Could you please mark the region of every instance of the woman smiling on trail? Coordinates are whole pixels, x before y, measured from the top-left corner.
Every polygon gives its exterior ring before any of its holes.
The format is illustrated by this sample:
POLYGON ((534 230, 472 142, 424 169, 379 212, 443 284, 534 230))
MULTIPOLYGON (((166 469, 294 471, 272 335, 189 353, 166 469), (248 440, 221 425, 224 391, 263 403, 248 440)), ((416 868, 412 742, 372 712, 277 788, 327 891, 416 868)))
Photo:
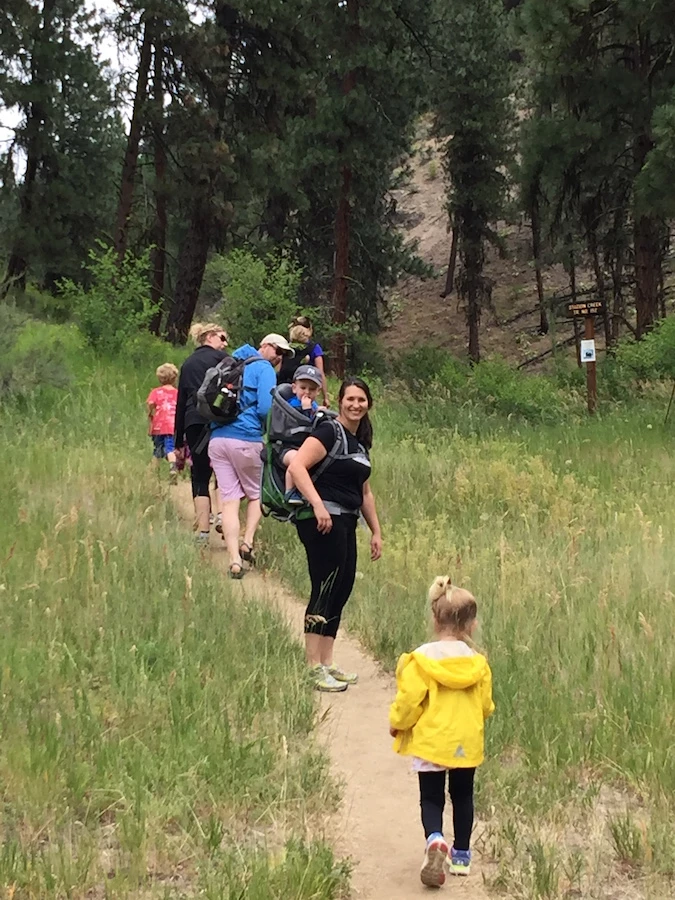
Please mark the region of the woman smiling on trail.
POLYGON ((344 381, 339 392, 339 413, 337 419, 322 421, 303 443, 289 468, 295 485, 312 507, 304 518, 302 511, 296 518, 297 531, 306 551, 311 584, 311 594, 305 617, 306 654, 316 688, 322 691, 342 691, 357 681, 357 675, 345 673, 333 662, 333 648, 343 609, 351 593, 355 578, 357 557, 356 528, 361 511, 371 531, 371 560, 379 560, 382 550, 382 537, 374 498, 368 480, 372 471, 368 453, 372 444, 372 428, 369 416, 372 399, 367 383, 353 376, 344 381), (313 483, 311 472, 330 456, 330 464, 321 469, 313 483))

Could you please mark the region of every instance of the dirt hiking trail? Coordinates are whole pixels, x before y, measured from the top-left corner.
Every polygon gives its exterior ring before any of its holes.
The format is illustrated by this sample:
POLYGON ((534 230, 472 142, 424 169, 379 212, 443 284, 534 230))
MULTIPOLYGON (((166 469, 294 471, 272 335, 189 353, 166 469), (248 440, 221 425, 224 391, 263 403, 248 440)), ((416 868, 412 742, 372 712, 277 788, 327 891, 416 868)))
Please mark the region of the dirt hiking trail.
MULTIPOLYGON (((419 880, 424 844, 419 815, 419 796, 416 776, 410 771, 410 763, 392 752, 387 719, 388 708, 395 694, 395 681, 384 673, 354 637, 342 631, 338 639, 336 656, 343 669, 359 672, 359 683, 340 694, 320 694, 319 740, 330 755, 332 772, 342 781, 342 802, 329 829, 334 838, 334 850, 339 857, 349 857, 353 861, 352 892, 353 900, 406 900, 416 897, 460 898, 464 900, 489 900, 483 886, 479 859, 474 856, 471 877, 448 877, 441 891, 425 888, 419 880)), ((250 570, 240 582, 230 582, 242 595, 275 606, 302 638, 305 603, 278 588, 278 577, 250 570)), ((220 536, 212 531, 210 561, 227 576, 227 556, 220 536)), ((193 513, 189 487, 183 484, 174 495, 182 517, 192 523, 193 513)), ((451 806, 447 800, 446 821, 450 824, 451 806)))

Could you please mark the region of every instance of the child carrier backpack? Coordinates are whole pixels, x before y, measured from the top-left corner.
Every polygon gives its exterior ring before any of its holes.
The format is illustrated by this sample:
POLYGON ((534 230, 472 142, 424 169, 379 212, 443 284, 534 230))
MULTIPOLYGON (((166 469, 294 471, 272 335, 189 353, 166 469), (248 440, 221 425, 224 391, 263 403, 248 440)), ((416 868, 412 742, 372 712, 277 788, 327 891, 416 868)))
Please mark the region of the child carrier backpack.
POLYGON ((240 404, 240 398, 243 388, 243 378, 245 366, 261 358, 256 356, 243 360, 228 356, 206 371, 201 385, 196 393, 195 402, 198 413, 209 421, 221 425, 231 424, 237 417, 242 410, 240 404))
POLYGON ((288 505, 285 500, 285 480, 286 468, 280 460, 286 450, 299 448, 306 438, 311 435, 319 423, 328 420, 333 423, 337 439, 330 451, 312 475, 313 483, 337 459, 348 455, 347 438, 342 427, 337 421, 337 414, 329 410, 319 410, 311 420, 298 409, 290 406, 289 401, 293 396, 292 384, 281 384, 272 393, 272 403, 267 419, 266 432, 264 438, 265 445, 261 453, 262 462, 260 498, 263 514, 284 521, 290 521, 309 509, 309 503, 302 507, 288 505))

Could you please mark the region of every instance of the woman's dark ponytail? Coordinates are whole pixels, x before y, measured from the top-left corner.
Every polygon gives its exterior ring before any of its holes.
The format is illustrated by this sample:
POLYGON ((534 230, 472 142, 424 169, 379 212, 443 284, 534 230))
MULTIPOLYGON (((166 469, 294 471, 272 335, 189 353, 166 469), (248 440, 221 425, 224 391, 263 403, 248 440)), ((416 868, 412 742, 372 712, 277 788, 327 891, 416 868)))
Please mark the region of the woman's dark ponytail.
MULTIPOLYGON (((341 384, 338 397, 339 403, 341 403, 348 388, 353 386, 358 388, 363 391, 367 398, 369 411, 372 407, 373 403, 371 392, 366 382, 357 376, 352 376, 345 379, 341 384)), ((373 441, 373 430, 371 421, 369 415, 367 414, 361 419, 355 437, 367 450, 371 449, 373 441)))

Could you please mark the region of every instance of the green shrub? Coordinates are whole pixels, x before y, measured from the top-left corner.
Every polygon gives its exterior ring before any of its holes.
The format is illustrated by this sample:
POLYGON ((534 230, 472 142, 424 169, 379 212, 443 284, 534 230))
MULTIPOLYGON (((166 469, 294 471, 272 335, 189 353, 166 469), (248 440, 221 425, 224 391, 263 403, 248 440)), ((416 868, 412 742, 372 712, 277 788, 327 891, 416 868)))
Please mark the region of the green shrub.
POLYGON ((548 423, 554 424, 564 416, 563 396, 552 381, 545 376, 526 376, 510 366, 501 358, 478 363, 473 369, 472 382, 472 391, 478 399, 502 414, 509 416, 517 416, 531 422, 548 423))
POLYGON ((88 344, 95 349, 113 355, 118 354, 124 345, 149 325, 157 306, 150 300, 150 287, 148 281, 149 249, 137 258, 128 250, 121 265, 118 264, 115 250, 99 241, 99 249, 90 251, 89 256, 91 261, 87 267, 92 276, 92 285, 87 289, 69 279, 63 280, 59 286, 60 294, 64 301, 73 311, 74 317, 88 344))
POLYGON ((390 374, 391 368, 387 353, 376 336, 358 331, 355 331, 349 339, 348 362, 349 372, 360 373, 366 380, 374 378, 386 380, 390 374))
POLYGON ((659 321, 652 330, 641 341, 636 341, 632 338, 628 338, 620 342, 616 354, 617 363, 629 371, 633 377, 642 380, 665 378, 675 378, 675 320, 671 317, 659 321))
POLYGON ((222 298, 221 303, 213 315, 228 327, 232 347, 245 342, 257 343, 265 334, 272 332, 287 334, 289 322, 297 311, 301 269, 291 257, 269 255, 262 259, 247 250, 233 250, 226 256, 216 255, 208 262, 206 277, 209 294, 217 287, 222 298))
POLYGON ((81 350, 81 341, 77 332, 74 328, 39 322, 32 319, 23 312, 8 304, 0 304, 0 399, 24 398, 45 387, 66 387, 71 381, 73 361, 81 350))
POLYGON ((124 346, 121 352, 121 361, 128 361, 133 368, 145 368, 151 373, 162 363, 171 362, 180 367, 190 351, 189 348, 175 346, 147 331, 142 331, 133 336, 124 346))
POLYGON ((446 389, 453 395, 466 390, 471 370, 467 364, 450 356, 444 362, 437 374, 435 378, 436 383, 441 387, 446 389))
POLYGON ((395 356, 392 361, 392 367, 395 375, 405 382, 409 386, 415 388, 429 384, 437 378, 446 364, 455 362, 452 356, 448 351, 437 348, 423 346, 395 356))
POLYGON ((14 294, 13 298, 16 305, 30 315, 39 319, 47 320, 62 324, 68 321, 71 316, 71 310, 66 298, 60 293, 56 294, 40 289, 34 284, 28 282, 24 291, 14 294))

